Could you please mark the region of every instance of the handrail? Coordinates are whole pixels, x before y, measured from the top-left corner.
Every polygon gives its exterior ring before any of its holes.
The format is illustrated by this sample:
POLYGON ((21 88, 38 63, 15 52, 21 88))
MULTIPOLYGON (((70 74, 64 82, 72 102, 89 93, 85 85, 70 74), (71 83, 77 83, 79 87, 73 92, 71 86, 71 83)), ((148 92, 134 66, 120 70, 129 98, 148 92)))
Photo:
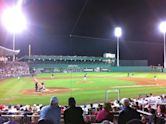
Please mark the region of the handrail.
POLYGON ((152 114, 148 112, 140 110, 137 110, 137 112, 138 112, 145 115, 152 116, 152 114))

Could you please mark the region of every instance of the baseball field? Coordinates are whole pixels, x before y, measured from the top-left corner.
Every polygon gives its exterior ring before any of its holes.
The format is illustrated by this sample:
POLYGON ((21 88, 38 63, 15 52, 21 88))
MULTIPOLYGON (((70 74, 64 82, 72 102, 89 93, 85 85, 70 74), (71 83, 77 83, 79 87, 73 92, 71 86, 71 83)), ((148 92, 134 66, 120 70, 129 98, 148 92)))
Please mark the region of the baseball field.
MULTIPOLYGON (((120 98, 125 97, 132 97, 136 98, 140 95, 152 93, 154 95, 158 95, 166 93, 166 73, 159 73, 155 72, 151 73, 142 73, 134 72, 130 73, 124 72, 123 73, 117 72, 95 72, 97 73, 92 72, 88 72, 84 79, 85 73, 47 73, 36 75, 33 77, 21 77, 8 79, 4 79, 0 81, 0 103, 3 104, 48 104, 51 96, 57 96, 61 105, 67 105, 67 101, 68 97, 73 96, 77 99, 77 104, 83 104, 103 102, 105 101, 105 94, 107 90, 111 91, 117 89, 120 91, 120 98), (34 79, 40 82, 44 82, 45 86, 44 92, 35 92, 35 83, 34 79)), ((117 99, 117 92, 110 92, 108 95, 108 99, 111 100, 117 99)))

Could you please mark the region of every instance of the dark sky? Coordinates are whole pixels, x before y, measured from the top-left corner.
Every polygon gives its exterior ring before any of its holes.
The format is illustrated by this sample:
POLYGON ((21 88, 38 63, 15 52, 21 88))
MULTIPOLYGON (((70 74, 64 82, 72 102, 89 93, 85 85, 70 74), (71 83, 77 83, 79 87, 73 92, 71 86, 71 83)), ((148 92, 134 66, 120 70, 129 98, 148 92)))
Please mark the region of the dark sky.
MULTIPOLYGON (((148 59, 150 65, 163 64, 163 36, 158 30, 158 25, 160 21, 166 19, 166 0, 25 0, 24 2, 23 9, 27 17, 28 21, 28 29, 20 34, 16 34, 16 48, 21 50, 19 56, 28 55, 28 44, 32 44, 32 54, 45 55, 75 55, 98 56, 102 56, 106 52, 116 53, 116 39, 113 34, 114 27, 121 26, 123 31, 123 35, 120 41, 120 59, 127 60, 125 59, 132 60, 148 59)), ((0 29, 0 45, 10 48, 12 48, 12 35, 5 30, 1 24, 0 29)), ((12 4, 17 0, 0 0, 0 15, 6 4, 12 4)))

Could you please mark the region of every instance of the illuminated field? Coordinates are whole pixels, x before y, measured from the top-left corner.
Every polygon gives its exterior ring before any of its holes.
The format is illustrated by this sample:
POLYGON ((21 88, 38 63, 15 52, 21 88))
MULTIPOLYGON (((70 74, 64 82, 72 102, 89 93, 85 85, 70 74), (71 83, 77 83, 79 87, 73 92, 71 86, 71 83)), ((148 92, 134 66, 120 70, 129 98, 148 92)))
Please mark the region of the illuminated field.
MULTIPOLYGON (((105 90, 120 89, 120 97, 138 97, 139 94, 147 94, 152 93, 156 95, 163 94, 161 93, 166 93, 166 74, 162 73, 130 73, 130 76, 128 76, 128 73, 87 73, 87 79, 84 79, 84 73, 55 73, 53 77, 51 73, 47 74, 41 74, 34 77, 23 77, 19 79, 17 78, 11 79, 1 80, 0 85, 0 103, 9 104, 48 104, 50 97, 54 95, 58 97, 61 105, 66 105, 68 97, 73 96, 76 98, 78 104, 85 104, 90 103, 105 102, 105 90), (44 93, 39 92, 37 93, 35 92, 34 83, 34 78, 41 82, 44 81, 46 89, 44 93), (155 75, 158 79, 153 79, 155 75)), ((111 101, 117 98, 117 93, 110 93, 108 97, 111 101)))

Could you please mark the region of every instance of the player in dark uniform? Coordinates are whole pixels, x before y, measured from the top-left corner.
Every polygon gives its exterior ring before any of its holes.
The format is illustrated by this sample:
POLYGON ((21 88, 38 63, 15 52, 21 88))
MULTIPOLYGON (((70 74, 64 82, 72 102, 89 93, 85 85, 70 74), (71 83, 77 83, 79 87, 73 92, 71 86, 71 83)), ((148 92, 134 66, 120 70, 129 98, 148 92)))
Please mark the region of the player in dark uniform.
POLYGON ((35 92, 38 92, 38 82, 35 82, 35 92))

